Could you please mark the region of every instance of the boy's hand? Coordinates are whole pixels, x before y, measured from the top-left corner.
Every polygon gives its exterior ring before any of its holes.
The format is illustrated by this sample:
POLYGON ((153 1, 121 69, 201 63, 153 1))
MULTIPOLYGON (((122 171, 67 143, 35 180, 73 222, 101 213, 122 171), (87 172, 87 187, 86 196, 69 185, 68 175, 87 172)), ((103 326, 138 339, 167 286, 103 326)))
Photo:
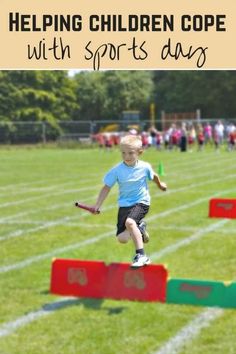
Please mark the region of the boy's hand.
POLYGON ((162 182, 161 182, 159 186, 159 187, 162 191, 166 191, 167 190, 167 186, 166 183, 162 182))
POLYGON ((96 206, 92 206, 92 211, 91 209, 92 214, 96 215, 101 213, 100 212, 99 207, 98 207, 95 205, 96 206))

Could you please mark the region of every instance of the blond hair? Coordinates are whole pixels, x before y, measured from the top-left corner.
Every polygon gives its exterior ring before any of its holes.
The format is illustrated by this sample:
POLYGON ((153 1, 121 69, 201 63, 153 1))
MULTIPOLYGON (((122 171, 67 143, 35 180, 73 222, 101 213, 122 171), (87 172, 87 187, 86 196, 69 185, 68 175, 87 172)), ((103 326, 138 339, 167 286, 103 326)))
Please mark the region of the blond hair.
POLYGON ((126 146, 134 148, 138 150, 142 149, 142 143, 141 138, 140 136, 132 135, 127 135, 123 137, 122 137, 120 142, 120 146, 126 146))

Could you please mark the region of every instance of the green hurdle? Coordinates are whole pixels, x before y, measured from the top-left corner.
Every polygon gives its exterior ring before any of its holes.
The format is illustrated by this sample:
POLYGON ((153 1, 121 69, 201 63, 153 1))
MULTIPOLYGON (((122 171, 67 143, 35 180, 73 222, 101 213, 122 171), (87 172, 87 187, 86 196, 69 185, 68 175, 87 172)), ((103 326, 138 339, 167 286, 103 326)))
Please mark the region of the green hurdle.
POLYGON ((227 283, 225 284, 226 290, 224 298, 222 303, 222 307, 229 308, 236 308, 236 283, 234 282, 228 284, 227 283))
POLYGON ((201 306, 215 306, 227 308, 236 308, 236 283, 232 283, 228 284, 223 282, 217 281, 198 280, 186 279, 170 279, 167 284, 167 290, 166 303, 185 304, 201 306))

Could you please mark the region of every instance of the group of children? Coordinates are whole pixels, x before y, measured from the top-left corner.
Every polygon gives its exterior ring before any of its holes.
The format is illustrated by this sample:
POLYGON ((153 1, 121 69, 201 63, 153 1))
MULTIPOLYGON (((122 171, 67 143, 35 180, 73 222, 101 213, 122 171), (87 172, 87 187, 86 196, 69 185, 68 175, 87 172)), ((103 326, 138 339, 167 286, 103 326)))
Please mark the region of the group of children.
MULTIPOLYGON (((214 126, 209 123, 203 123, 205 124, 198 123, 197 125, 182 123, 180 127, 173 123, 169 128, 162 133, 156 131, 156 139, 155 143, 158 149, 163 145, 165 149, 171 150, 180 148, 181 151, 187 151, 187 147, 191 151, 196 144, 200 152, 207 144, 214 145, 217 151, 221 145, 226 142, 229 150, 234 150, 236 143, 236 126, 232 123, 230 123, 225 126, 221 123, 223 122, 219 120, 214 126)), ((144 138, 146 146, 149 146, 144 138)))
MULTIPOLYGON (((236 127, 234 123, 230 123, 225 126, 219 119, 216 124, 212 125, 208 122, 203 124, 199 123, 195 124, 183 123, 179 126, 174 123, 170 125, 170 127, 162 132, 151 126, 148 130, 140 133, 143 148, 148 148, 152 146, 160 150, 162 149, 169 150, 179 149, 182 151, 192 151, 195 145, 200 152, 207 144, 214 146, 217 151, 221 145, 226 142, 229 151, 234 150, 236 145, 236 127)), ((93 136, 93 141, 97 142, 100 147, 103 147, 109 150, 114 146, 119 146, 120 140, 124 133, 115 132, 113 133, 99 133, 93 136)), ((132 132, 129 132, 133 135, 137 135, 132 132)))

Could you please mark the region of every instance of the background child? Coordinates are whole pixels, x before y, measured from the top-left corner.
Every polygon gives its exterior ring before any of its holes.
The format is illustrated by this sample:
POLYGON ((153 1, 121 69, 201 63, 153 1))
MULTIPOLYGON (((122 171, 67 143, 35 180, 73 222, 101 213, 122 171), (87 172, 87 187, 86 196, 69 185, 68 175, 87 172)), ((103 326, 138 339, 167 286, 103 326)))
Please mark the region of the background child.
POLYGON ((161 190, 165 191, 167 187, 165 183, 160 181, 159 177, 153 170, 150 164, 138 159, 142 152, 142 142, 140 136, 128 135, 121 139, 120 146, 123 161, 111 169, 104 177, 104 185, 100 192, 94 207, 95 213, 98 211, 113 185, 117 182, 119 186, 119 195, 118 202, 119 206, 117 228, 117 237, 119 242, 123 243, 127 243, 131 237, 135 247, 136 253, 133 259, 132 267, 137 268, 149 264, 151 259, 145 255, 143 243, 149 242, 149 236, 146 230, 146 224, 143 219, 148 212, 150 204, 150 196, 147 183, 147 180, 153 180, 161 190))

